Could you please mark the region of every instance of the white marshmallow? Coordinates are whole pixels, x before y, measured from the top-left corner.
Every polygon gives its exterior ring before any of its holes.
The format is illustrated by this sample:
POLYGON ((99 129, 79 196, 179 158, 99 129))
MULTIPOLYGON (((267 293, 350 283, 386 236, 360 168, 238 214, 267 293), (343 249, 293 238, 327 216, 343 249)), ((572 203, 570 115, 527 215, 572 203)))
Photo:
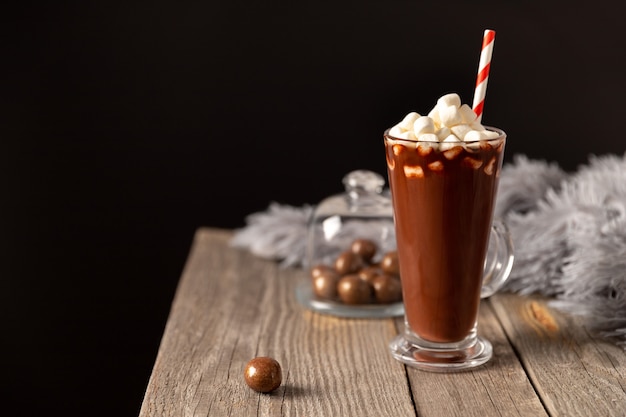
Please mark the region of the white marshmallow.
POLYGON ((484 162, 480 159, 475 159, 471 157, 468 156, 463 159, 462 162, 465 166, 472 167, 473 169, 477 169, 481 167, 483 163, 484 162))
POLYGON ((477 151, 480 150, 481 141, 463 141, 466 143, 465 147, 469 150, 473 151, 477 151))
POLYGON ((399 136, 396 137, 400 139, 416 140, 416 138, 415 134, 411 131, 403 131, 405 132, 401 132, 399 136))
POLYGON ((473 130, 479 130, 477 131, 485 130, 485 128, 479 121, 475 121, 470 124, 470 125, 473 130))
POLYGON ((398 126, 404 131, 413 129, 412 128, 414 123, 420 116, 421 115, 416 112, 409 112, 404 118, 397 126, 398 126))
POLYGON ((484 131, 481 131, 483 135, 485 135, 487 139, 494 139, 499 137, 500 135, 500 134, 494 131, 486 130, 482 130, 484 131))
POLYGON ((413 130, 416 136, 420 136, 422 134, 426 134, 426 133, 430 134, 435 132, 435 128, 433 119, 427 116, 422 116, 415 120, 413 126, 413 130))
MULTIPOLYGON (((488 130, 481 124, 476 115, 469 105, 465 104, 461 105, 461 100, 458 94, 451 93, 438 98, 437 103, 427 116, 422 116, 416 112, 409 112, 401 122, 388 131, 391 136, 401 139, 417 140, 425 142, 441 142, 441 149, 446 150, 458 146, 458 142, 471 142, 466 145, 473 149, 481 140, 498 138, 499 133, 488 130)), ((433 146, 438 147, 435 143, 433 146)))
POLYGON ((451 134, 451 132, 450 128, 444 126, 442 127, 436 131, 436 135, 438 136, 439 140, 443 141, 443 140, 451 134))
POLYGON ((434 148, 438 146, 438 142, 431 143, 427 142, 420 142, 418 146, 416 148, 418 154, 423 157, 427 156, 434 151, 434 148))
POLYGON ((488 175, 492 175, 496 167, 496 158, 494 155, 484 168, 484 172, 488 175))
POLYGON ((464 123, 467 124, 472 124, 477 118, 477 116, 470 106, 466 104, 462 104, 464 105, 460 106, 459 111, 461 114, 464 123))
POLYGON ((439 114, 439 110, 437 106, 436 106, 428 113, 428 117, 430 117, 433 121, 436 127, 441 125, 441 119, 439 114))
POLYGON ((390 129, 388 134, 393 137, 394 137, 398 138, 403 132, 401 128, 397 125, 395 126, 394 126, 390 129))
POLYGON ((442 151, 446 151, 453 148, 454 147, 459 145, 461 141, 459 138, 452 134, 442 141, 440 145, 440 150, 442 151))
POLYGON ((456 142, 460 142, 463 141, 456 136, 457 135, 451 134, 449 136, 445 138, 442 142, 447 143, 456 142))
POLYGON ((445 95, 444 95, 438 99, 437 103, 437 107, 444 107, 453 106, 458 109, 461 105, 461 100, 459 95, 455 93, 450 93, 445 95))
POLYGON ((448 106, 439 108, 439 114, 441 121, 441 125, 451 127, 463 123, 463 119, 458 107, 452 106, 448 106))
POLYGON ((463 139, 465 142, 469 142, 478 141, 482 139, 483 139, 479 130, 471 130, 465 135, 463 139))
POLYGON ((433 133, 425 133, 418 136, 417 137, 419 141, 430 142, 439 142, 439 139, 437 135, 433 133))
POLYGON ((464 136, 463 140, 467 142, 477 141, 481 140, 498 138, 499 134, 496 132, 485 130, 471 130, 464 136))
POLYGON ((443 150, 443 154, 448 160, 452 160, 454 159, 463 152, 463 148, 460 146, 456 146, 452 148, 444 151, 443 150))
POLYGON ((450 128, 451 132, 460 140, 464 140, 465 135, 470 131, 473 129, 468 125, 466 124, 460 124, 450 128))
POLYGON ((407 178, 423 178, 424 176, 424 172, 422 167, 418 165, 414 166, 408 165, 404 165, 404 172, 407 178))
POLYGON ((442 162, 438 160, 436 161, 434 161, 428 164, 428 168, 432 171, 439 172, 443 170, 444 168, 444 166, 442 162))

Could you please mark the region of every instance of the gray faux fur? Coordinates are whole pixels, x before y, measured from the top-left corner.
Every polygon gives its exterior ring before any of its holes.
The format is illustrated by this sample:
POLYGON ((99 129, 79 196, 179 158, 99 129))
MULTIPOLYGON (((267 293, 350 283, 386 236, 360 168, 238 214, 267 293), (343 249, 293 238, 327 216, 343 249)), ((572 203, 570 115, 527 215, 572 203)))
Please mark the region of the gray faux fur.
MULTIPOLYGON (((512 163, 503 166, 495 215, 508 223, 515 246, 515 263, 505 289, 523 295, 537 293, 552 297, 551 305, 565 312, 583 316, 591 330, 614 341, 626 350, 626 154, 621 158, 617 156, 591 157, 588 164, 572 174, 567 174, 556 165, 517 156, 512 163)), ((237 231, 231 243, 234 247, 247 248, 260 257, 282 261, 282 265, 295 267, 303 265, 305 253, 307 222, 312 210, 310 206, 299 208, 272 203, 267 212, 251 214, 246 220, 247 226, 237 231)))
MULTIPOLYGON (((516 211, 514 206, 507 207, 505 201, 499 199, 498 212, 508 223, 515 245, 515 263, 506 289, 522 294, 538 293, 554 297, 553 306, 567 312, 584 316, 590 329, 614 340, 626 350, 626 154, 621 158, 615 156, 591 157, 588 165, 582 167, 575 173, 563 179, 560 183, 546 188, 543 196, 533 206, 532 201, 520 203, 529 189, 523 186, 518 191, 515 184, 521 183, 539 166, 522 159, 516 160, 516 167, 503 170, 501 188, 504 196, 515 194, 517 198, 509 198, 508 204, 513 201, 526 208, 525 212, 516 211)), ((544 167, 544 179, 556 179, 555 171, 548 175, 549 168, 544 167)), ((541 193, 535 188, 531 188, 538 194, 530 194, 529 201, 541 193)))
POLYGON ((266 212, 254 213, 246 217, 246 227, 236 230, 235 234, 230 242, 232 246, 250 250, 255 255, 267 259, 281 261, 283 267, 297 267, 302 265, 306 254, 307 231, 308 221, 314 209, 310 206, 298 208, 272 202, 266 212))

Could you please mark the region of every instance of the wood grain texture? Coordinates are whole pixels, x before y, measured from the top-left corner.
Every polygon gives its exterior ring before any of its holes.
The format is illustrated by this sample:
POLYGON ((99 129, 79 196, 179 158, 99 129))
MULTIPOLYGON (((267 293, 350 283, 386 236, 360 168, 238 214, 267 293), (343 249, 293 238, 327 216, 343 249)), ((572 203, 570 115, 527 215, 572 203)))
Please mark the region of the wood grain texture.
POLYGON ((297 305, 292 291, 299 271, 280 269, 275 263, 260 260, 243 251, 227 248, 227 241, 231 235, 226 231, 200 230, 197 234, 176 294, 141 410, 140 416, 272 415, 317 416, 364 415, 369 414, 381 416, 415 415, 408 388, 404 367, 392 359, 387 351, 387 343, 395 333, 393 320, 345 320, 313 313, 297 305), (256 356, 272 356, 282 364, 283 385, 270 395, 256 393, 245 385, 243 374, 246 362, 256 356))
MULTIPOLYGON (((478 327, 479 335, 489 340, 493 347, 494 355, 487 364, 472 371, 453 373, 429 373, 409 368, 408 373, 418 415, 431 416, 543 416, 547 415, 522 366, 519 359, 509 343, 492 309, 489 301, 483 301, 480 308, 478 327)), ((402 320, 397 320, 399 332, 403 328, 402 320)))
POLYGON ((549 307, 546 300, 539 297, 521 297, 511 294, 498 294, 491 302, 512 344, 518 353, 529 377, 551 416, 618 416, 622 417, 626 415, 626 353, 615 345, 591 336, 580 318, 565 315, 549 307))
POLYGON ((297 280, 306 278, 303 270, 280 268, 277 263, 259 259, 248 252, 228 247, 231 231, 215 229, 198 229, 181 277, 140 412, 140 416, 354 416, 546 416, 626 416, 626 352, 589 334, 580 320, 551 310, 543 299, 499 293, 481 304, 478 332, 492 343, 495 356, 484 366, 468 372, 443 374, 407 369, 388 353, 388 344, 401 328, 403 319, 342 319, 311 312, 298 304, 293 293, 297 280), (246 363, 255 356, 272 356, 281 363, 283 374, 282 386, 271 394, 259 394, 246 386, 243 375, 246 363))

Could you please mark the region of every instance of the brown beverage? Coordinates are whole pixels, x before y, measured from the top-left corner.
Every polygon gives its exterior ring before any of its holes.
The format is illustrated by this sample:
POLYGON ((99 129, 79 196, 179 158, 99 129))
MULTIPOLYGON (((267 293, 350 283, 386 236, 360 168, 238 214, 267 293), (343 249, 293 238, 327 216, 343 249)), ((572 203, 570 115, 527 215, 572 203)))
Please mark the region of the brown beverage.
POLYGON ((478 142, 459 142, 456 146, 443 149, 437 144, 391 138, 386 131, 385 142, 389 179, 395 215, 396 233, 406 319, 410 327, 416 335, 430 342, 445 343, 462 341, 476 325, 484 265, 491 227, 493 209, 505 144, 505 133, 496 129, 488 128, 500 134, 499 138, 482 140, 478 142))

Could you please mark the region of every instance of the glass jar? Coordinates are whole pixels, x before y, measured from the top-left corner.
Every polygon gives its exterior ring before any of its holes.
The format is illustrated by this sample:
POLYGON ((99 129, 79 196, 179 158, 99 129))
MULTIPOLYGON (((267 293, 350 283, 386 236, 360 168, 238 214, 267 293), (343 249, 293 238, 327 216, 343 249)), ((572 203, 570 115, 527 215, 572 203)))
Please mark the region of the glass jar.
POLYGON ((346 192, 326 198, 316 206, 308 225, 306 258, 304 263, 305 273, 295 289, 298 301, 306 307, 315 311, 341 317, 362 318, 377 318, 404 315, 397 262, 396 245, 392 206, 388 189, 384 189, 385 179, 372 171, 358 170, 349 173, 342 179, 346 192))

